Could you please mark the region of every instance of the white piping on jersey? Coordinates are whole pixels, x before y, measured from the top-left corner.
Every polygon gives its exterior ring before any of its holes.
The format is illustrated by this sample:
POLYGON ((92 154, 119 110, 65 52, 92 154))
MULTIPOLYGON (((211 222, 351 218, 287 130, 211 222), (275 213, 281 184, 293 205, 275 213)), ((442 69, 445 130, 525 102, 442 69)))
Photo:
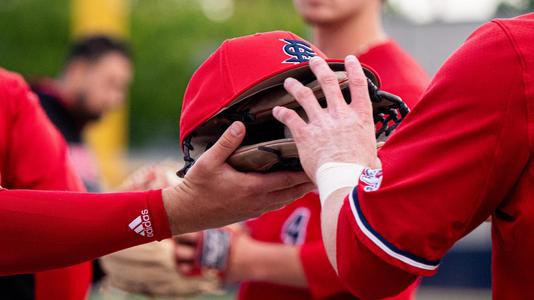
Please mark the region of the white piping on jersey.
POLYGON ((361 231, 377 246, 387 254, 392 257, 404 263, 414 267, 426 270, 436 270, 439 266, 439 264, 435 265, 430 265, 419 262, 412 259, 396 252, 383 243, 383 242, 366 228, 361 220, 354 202, 353 194, 354 190, 349 194, 349 201, 352 212, 356 220, 356 222, 361 231))

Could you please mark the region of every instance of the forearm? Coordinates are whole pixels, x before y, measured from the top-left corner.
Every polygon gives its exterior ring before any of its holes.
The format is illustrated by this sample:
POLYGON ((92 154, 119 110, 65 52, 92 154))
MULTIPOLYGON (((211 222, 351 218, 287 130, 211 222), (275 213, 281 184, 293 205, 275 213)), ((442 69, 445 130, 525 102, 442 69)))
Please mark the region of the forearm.
POLYGON ((293 286, 298 287, 307 287, 306 279, 301 262, 299 254, 299 247, 295 246, 261 242, 252 240, 246 236, 245 238, 250 240, 242 250, 237 250, 234 256, 235 258, 230 266, 228 280, 236 282, 243 281, 260 281, 293 286))
POLYGON ((337 232, 337 228, 339 216, 345 198, 350 192, 352 188, 345 187, 333 192, 324 203, 321 212, 321 222, 323 241, 326 252, 330 262, 337 273, 338 271, 336 254, 337 232))
POLYGON ((27 273, 71 265, 95 258, 121 249, 152 241, 170 237, 169 225, 161 197, 161 191, 107 194, 99 194, 13 190, 1 189, 0 194, 0 218, 2 222, 0 229, 0 275, 27 273), (141 222, 134 222, 140 217, 141 222))

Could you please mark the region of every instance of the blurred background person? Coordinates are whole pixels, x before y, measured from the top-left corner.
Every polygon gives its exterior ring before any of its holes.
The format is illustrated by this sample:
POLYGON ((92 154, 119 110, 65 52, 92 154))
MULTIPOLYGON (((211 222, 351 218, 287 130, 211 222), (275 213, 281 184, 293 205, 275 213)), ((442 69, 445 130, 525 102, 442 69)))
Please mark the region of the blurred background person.
POLYGON ((69 154, 76 171, 82 179, 89 192, 101 192, 97 160, 83 140, 83 131, 90 122, 98 121, 105 113, 112 111, 124 104, 133 74, 131 58, 129 47, 124 41, 103 35, 84 37, 73 43, 67 56, 61 72, 57 78, 42 78, 33 82, 32 89, 38 96, 41 104, 49 118, 61 133, 69 145, 69 154))
MULTIPOLYGON (((320 232, 320 202, 317 194, 311 193, 282 209, 247 222, 247 229, 250 233, 250 238, 243 238, 236 246, 244 248, 235 252, 244 254, 243 261, 263 265, 261 261, 269 261, 270 272, 265 271, 264 274, 271 274, 272 278, 244 278, 239 291, 240 299, 267 299, 273 297, 282 297, 289 295, 293 298, 304 299, 352 298, 339 281, 325 254, 320 232), (278 281, 276 277, 285 277, 272 272, 276 270, 289 275, 294 281, 278 281), (253 254, 243 249, 258 249, 262 245, 266 246, 265 251, 258 251, 258 257, 250 259, 253 254), (274 244, 279 244, 280 253, 276 253, 274 244), (281 265, 275 266, 274 261, 279 261, 281 265)), ((429 81, 429 77, 420 65, 391 38, 384 31, 381 14, 384 0, 293 0, 297 12, 310 27, 312 42, 329 57, 342 59, 350 54, 357 55, 360 61, 375 70, 381 79, 383 89, 399 96, 413 109, 429 81)), ((396 297, 400 299, 412 299, 415 295, 415 285, 396 297)), ((241 259, 235 255, 235 264, 239 266, 241 259)), ((253 265, 244 270, 254 270, 253 265)), ((231 274, 233 264, 228 267, 231 274)))
MULTIPOLYGON (((90 123, 98 121, 106 114, 122 106, 126 99, 133 74, 130 49, 127 43, 120 39, 104 35, 95 35, 78 39, 71 46, 67 55, 61 72, 57 78, 42 78, 34 81, 31 87, 38 97, 43 108, 51 121, 61 133, 68 145, 69 156, 75 171, 80 176, 88 192, 102 192, 100 185, 101 181, 97 158, 85 142, 83 136, 84 130, 90 123)), ((97 285, 105 275, 97 259, 93 263, 93 284, 97 285)))
POLYGON ((356 55, 361 62, 369 66, 377 72, 381 79, 383 89, 398 95, 412 105, 418 100, 429 81, 429 77, 415 59, 399 46, 395 40, 387 35, 384 29, 381 12, 386 0, 293 0, 297 12, 311 28, 311 41, 330 58, 342 59, 348 55, 356 55))
MULTIPOLYGON (((231 239, 232 243, 229 247, 230 258, 227 268, 223 270, 227 280, 241 282, 238 299, 324 299, 353 298, 340 282, 326 255, 322 241, 320 225, 320 201, 317 193, 311 193, 284 208, 264 215, 246 223, 246 229, 241 232, 232 231, 238 238, 231 239)), ((360 61, 375 70, 381 78, 382 89, 399 96, 407 103, 410 108, 414 107, 429 81, 429 77, 420 65, 386 34, 382 26, 381 15, 383 0, 294 0, 294 5, 298 13, 311 28, 313 41, 318 48, 331 58, 343 58, 351 53, 357 55, 360 61)), ((191 239, 185 239, 183 243, 178 244, 177 255, 179 261, 192 261, 186 254, 199 252, 187 250, 191 247, 191 239)), ((396 299, 409 299, 414 298, 416 283, 400 295, 396 299)))

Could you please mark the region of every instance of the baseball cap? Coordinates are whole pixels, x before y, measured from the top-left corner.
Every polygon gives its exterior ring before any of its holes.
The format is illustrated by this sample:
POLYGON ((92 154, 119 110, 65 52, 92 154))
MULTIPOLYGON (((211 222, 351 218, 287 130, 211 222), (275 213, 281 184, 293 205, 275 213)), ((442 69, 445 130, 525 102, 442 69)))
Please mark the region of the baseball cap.
MULTIPOLYGON (((287 77, 298 79, 310 78, 312 73, 309 67, 309 60, 316 55, 325 59, 334 71, 344 71, 343 61, 328 59, 317 47, 293 33, 284 31, 273 31, 235 38, 224 41, 221 45, 194 73, 187 87, 183 100, 180 122, 180 141, 183 147, 184 140, 189 136, 202 124, 227 107, 262 91, 282 84, 287 77)), ((379 79, 375 72, 364 65, 364 72, 378 85, 379 79)))

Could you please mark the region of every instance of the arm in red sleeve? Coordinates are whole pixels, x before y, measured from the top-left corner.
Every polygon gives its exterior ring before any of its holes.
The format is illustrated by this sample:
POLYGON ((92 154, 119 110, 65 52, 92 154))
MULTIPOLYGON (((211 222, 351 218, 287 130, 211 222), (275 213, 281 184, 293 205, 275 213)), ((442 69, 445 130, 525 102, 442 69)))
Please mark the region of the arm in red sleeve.
POLYGON ((84 191, 83 185, 72 169, 67 156, 67 147, 62 137, 50 121, 40 106, 37 98, 29 89, 27 85, 19 75, 0 69, 0 109, 3 119, 0 123, 0 163, 2 178, 1 185, 9 189, 67 190, 74 191, 84 191))
POLYGON ((435 77, 422 99, 379 153, 382 164, 382 172, 363 172, 357 188, 345 200, 338 219, 336 250, 338 270, 343 283, 356 295, 366 298, 384 297, 402 288, 414 279, 415 275, 431 275, 435 273, 443 256, 454 243, 472 230, 491 215, 514 186, 529 159, 526 105, 522 61, 513 44, 498 23, 492 22, 481 27, 445 64, 435 77))
POLYGON ((0 229, 0 275, 26 273, 67 266, 98 257, 121 249, 157 240, 171 237, 167 216, 162 201, 161 190, 142 192, 99 194, 13 190, 1 189, 0 194, 0 218, 2 222, 0 229))
MULTIPOLYGON (((308 243, 301 246, 300 251, 300 255, 301 261, 308 285, 309 289, 312 294, 314 299, 327 299, 335 296, 344 294, 350 292, 343 284, 329 261, 322 241, 317 241, 312 243, 308 243)), ((387 299, 401 300, 413 299, 419 281, 415 281, 413 284, 399 294, 396 290, 388 294, 398 294, 395 296, 387 299)), ((398 289, 402 290, 414 280, 413 276, 409 275, 402 281, 398 281, 399 285, 398 289)), ((368 262, 373 260, 363 256, 362 261, 368 262)), ((366 276, 364 273, 360 276, 366 276)), ((391 270, 397 271, 395 268, 391 270)), ((383 270, 378 271, 383 273, 383 270)))
POLYGON ((347 292, 329 261, 324 248, 323 242, 319 240, 314 242, 303 244, 300 248, 300 258, 301 262, 308 286, 314 298, 318 299, 322 299, 326 298, 347 292))
MULTIPOLYGON (((343 284, 329 261, 323 245, 322 241, 318 241, 313 243, 308 243, 301 246, 300 255, 301 261, 308 285, 309 289, 312 294, 314 299, 327 299, 338 295, 342 295, 350 292, 343 284)), ((415 293, 420 281, 416 281, 406 289, 403 289, 408 286, 415 278, 409 274, 406 278, 399 276, 404 281, 396 281, 399 283, 398 288, 389 294, 398 294, 388 299, 395 300, 401 300, 414 299, 415 293), (402 291, 399 295, 397 290, 402 291)), ((368 263, 377 258, 370 259, 365 256, 361 256, 362 262, 368 263)), ((383 272, 385 270, 379 269, 375 269, 379 272, 383 272)), ((394 268, 387 271, 398 271, 394 268)), ((361 276, 366 276, 366 274, 361 274, 361 276)), ((363 281, 367 284, 367 279, 363 281)))

